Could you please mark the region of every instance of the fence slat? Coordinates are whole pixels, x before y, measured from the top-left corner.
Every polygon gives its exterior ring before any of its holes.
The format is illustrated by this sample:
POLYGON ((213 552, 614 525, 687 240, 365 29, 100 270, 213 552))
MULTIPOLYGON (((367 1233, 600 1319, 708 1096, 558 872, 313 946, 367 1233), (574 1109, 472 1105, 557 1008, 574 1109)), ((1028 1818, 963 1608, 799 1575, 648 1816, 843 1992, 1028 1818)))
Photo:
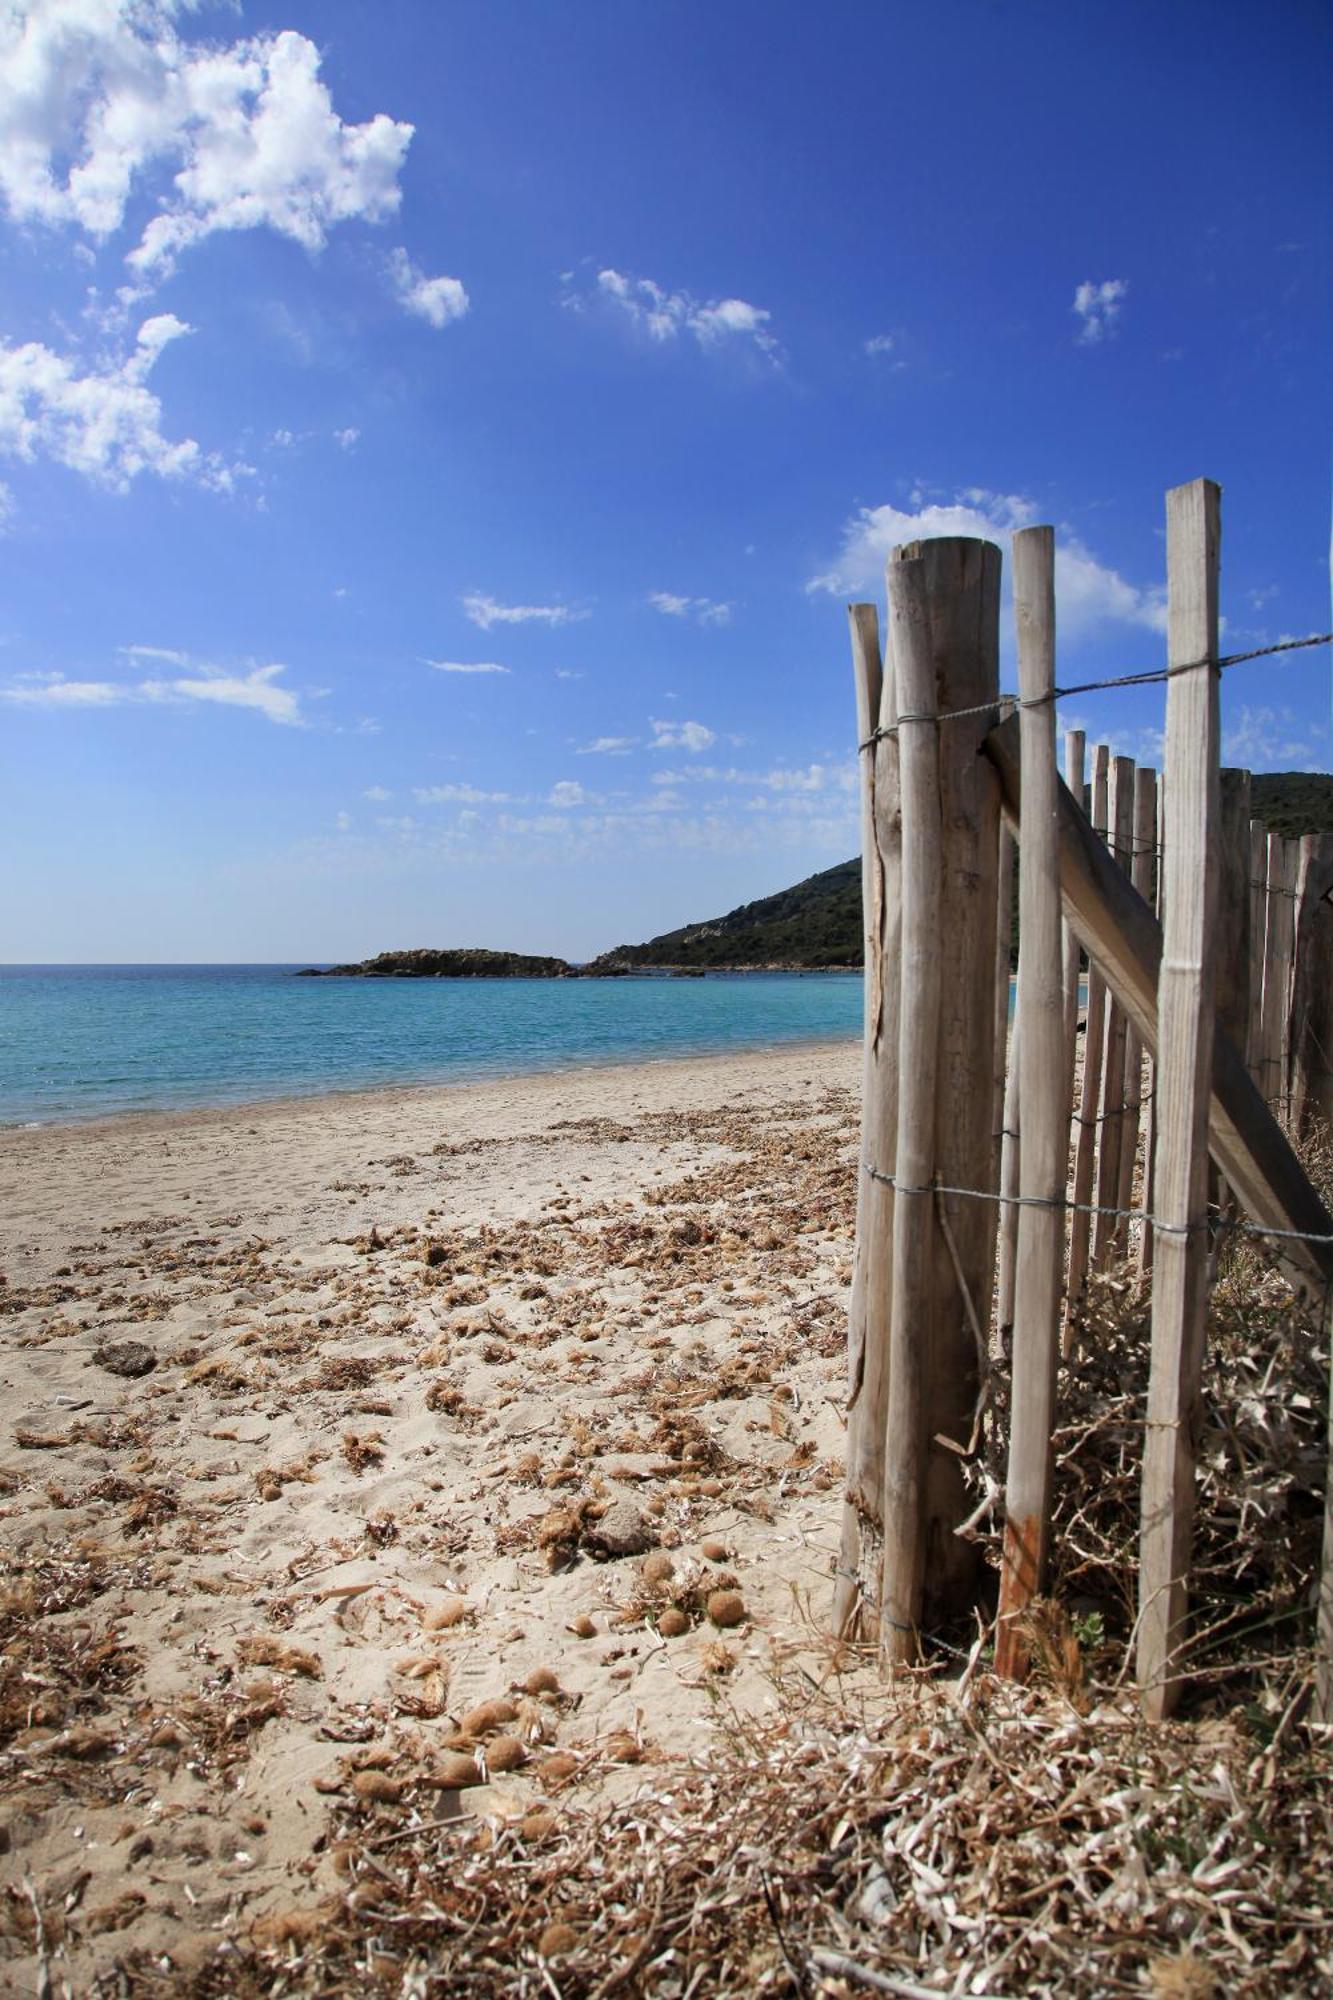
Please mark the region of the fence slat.
MULTIPOLYGON (((882 1516, 894 1201, 892 1187, 861 1172, 858 1189, 856 1250, 848 1329, 848 1413, 845 1454, 846 1482, 840 1555, 834 1598, 834 1630, 845 1636, 872 1639, 877 1631, 882 1549, 882 1516)), ((861 754, 862 889, 865 957, 865 1009, 861 1159, 892 1175, 896 1153, 900 910, 900 846, 897 739, 890 735, 861 754)), ((882 662, 877 612, 871 603, 848 606, 856 696, 858 741, 864 743, 894 715, 891 656, 882 662)))
POLYGON ((1196 1432, 1207 1292, 1206 1182, 1210 1085, 1213 1065, 1217 867, 1219 711, 1217 656, 1217 590, 1220 535, 1220 489, 1200 479, 1167 495, 1168 661, 1173 668, 1204 662, 1169 679, 1166 710, 1166 777, 1168 789, 1165 920, 1158 1003, 1158 1123, 1155 1204, 1158 1221, 1152 1308, 1152 1350, 1144 1457, 1137 1668, 1146 1711, 1159 1720, 1173 1708, 1180 1684, 1193 1528, 1196 1432))
MULTIPOLYGON (((1016 1002, 1010 1022, 1012 933, 1016 843, 1009 826, 1002 824, 1000 833, 996 952, 996 1071, 994 1100, 997 1106, 996 1139, 997 1184, 1003 1196, 1016 1192, 1021 1119, 1018 1024, 1016 1002)), ((1000 1205, 995 1212, 996 1324, 1003 1332, 1012 1326, 1014 1265, 1017 1237, 1017 1210, 1000 1205)))
POLYGON ((933 1240, 938 1231, 934 1207, 936 1086, 940 968, 938 945, 942 873, 938 725, 932 718, 937 702, 923 561, 900 558, 888 567, 889 620, 899 714, 910 718, 898 723, 902 827, 901 1011, 890 1349, 883 1513, 884 1549, 880 1633, 880 1653, 890 1663, 910 1662, 918 1652, 925 1553, 926 1367, 932 1310, 933 1240))
MULTIPOLYGON (((1258 1225, 1297 1234, 1295 1240, 1271 1243, 1271 1253, 1290 1283, 1303 1295, 1322 1302, 1333 1280, 1333 1247, 1323 1239, 1333 1236, 1333 1221, 1301 1166, 1284 1131, 1267 1108, 1229 1037, 1215 1034, 1208 1143, 1249 1217, 1258 1225)), ((1156 1048, 1158 1033, 1157 1000, 1163 945, 1161 926, 1111 858, 1062 785, 1060 869, 1065 912, 1088 950, 1096 954, 1118 999, 1150 1047, 1156 1048)), ((984 741, 984 754, 999 776, 1004 810, 1013 823, 1021 822, 1022 794, 1017 724, 1007 723, 991 730, 984 741)))
POLYGON ((1305 1134, 1321 1120, 1333 1129, 1333 834, 1303 836, 1296 906, 1296 941, 1291 1016, 1291 1126, 1296 1133, 1305 1134))
MULTIPOLYGON (((1143 1107, 1145 1066, 1143 1040, 1134 1022, 1127 1022, 1125 1065, 1125 1110, 1116 1206, 1123 1210, 1131 1207, 1143 1107)), ((1152 901, 1154 883, 1157 807, 1156 771, 1142 766, 1135 771, 1133 811, 1133 853, 1130 872, 1133 885, 1146 902, 1152 901)), ((1117 1223, 1114 1248, 1117 1258, 1126 1254, 1129 1246, 1129 1220, 1122 1216, 1117 1223)), ((1143 1207, 1147 1208, 1146 1152, 1143 1207)))
MULTIPOLYGON (((1113 998, 1108 1006, 1103 1063, 1096 1201, 1103 1212, 1094 1218, 1092 1260, 1094 1269, 1103 1270, 1111 1259, 1121 1220, 1110 1212, 1118 1205, 1126 1093, 1127 1017, 1113 998)), ((1110 797, 1111 850, 1123 872, 1130 874, 1132 868, 1134 813, 1134 759, 1116 755, 1111 762, 1110 797)))
POLYGON ((1262 1009, 1267 890, 1267 827, 1261 819, 1251 818, 1249 825, 1250 956, 1249 961, 1249 1016, 1244 1050, 1251 1075, 1258 1086, 1263 1087, 1262 1009))
POLYGON ((1059 790, 1053 693, 1055 682, 1054 532, 1047 526, 1017 532, 1013 549, 1025 811, 1020 849, 1019 1058, 1024 1079, 1020 1187, 1023 1197, 1049 1206, 1024 1205, 1018 1212, 1011 1430, 996 1661, 998 1673, 1021 1673, 1026 1649, 1019 1620, 1043 1578, 1049 1529, 1051 1443, 1059 1333, 1064 1196, 1068 1169, 1069 1098, 1064 1063, 1051 1060, 1053 1049, 1063 1047, 1065 1002, 1059 874, 1059 790))
POLYGON ((1264 1096, 1279 1117, 1285 1117, 1288 1106, 1289 1019, 1299 843, 1275 833, 1269 833, 1268 846, 1264 981, 1262 1008, 1262 1070, 1259 1082, 1264 1096))
MULTIPOLYGON (((1092 1218, 1081 1210, 1092 1200, 1099 1129, 1098 1118, 1107 987, 1093 956, 1089 951, 1088 986, 1074 1174, 1074 1210, 1070 1222, 1064 1345, 1066 1355, 1073 1351, 1077 1318, 1086 1282, 1092 1218)), ((1091 823, 1094 835, 1104 836, 1107 829, 1109 760, 1109 747, 1103 743, 1094 748, 1091 823)))
MULTIPOLYGON (((1150 1051, 1147 1069, 1148 1113, 1144 1144, 1144 1220, 1141 1228, 1138 1255, 1138 1282, 1140 1289, 1146 1286, 1152 1271, 1154 1255, 1154 1238, 1151 1217, 1154 1208, 1155 1184, 1157 1069, 1154 1044, 1143 1038, 1150 1051)), ((1150 905, 1155 909, 1159 931, 1163 918, 1166 786, 1163 774, 1157 782, 1157 820, 1154 893, 1150 905)))

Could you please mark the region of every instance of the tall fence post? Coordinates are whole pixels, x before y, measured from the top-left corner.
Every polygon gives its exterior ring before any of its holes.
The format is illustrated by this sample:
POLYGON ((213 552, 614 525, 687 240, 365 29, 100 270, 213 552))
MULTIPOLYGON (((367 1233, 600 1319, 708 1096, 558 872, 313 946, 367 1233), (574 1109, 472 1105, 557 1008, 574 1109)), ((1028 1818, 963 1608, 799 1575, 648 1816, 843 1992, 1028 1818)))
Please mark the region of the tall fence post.
MULTIPOLYGON (((1154 1238, 1152 1217, 1155 1205, 1157 1104, 1158 1073, 1155 1053, 1149 1065, 1149 1101, 1144 1153, 1144 1216, 1141 1228, 1137 1265, 1138 1285, 1144 1287, 1151 1275, 1154 1258, 1154 1238)), ((1157 812, 1155 908, 1159 928, 1163 922, 1164 906, 1166 833, 1166 786, 1164 772, 1157 784, 1157 812)))
MULTIPOLYGON (((995 1107, 995 1173, 1002 1194, 1016 1181, 1019 1116, 1018 1040, 1016 1006, 1011 1023, 1011 968, 1017 843, 1007 823, 1002 820, 999 835, 996 958, 995 1073, 993 1100, 995 1107)), ((1007 1228, 1010 1211, 1001 1205, 995 1209, 992 1229, 994 1266, 996 1274, 996 1325, 1005 1330, 1012 1324, 1013 1241, 1007 1228)))
MULTIPOLYGON (((1113 1253, 1121 1219, 1113 1212, 1118 1204, 1121 1159, 1124 1139, 1126 1091, 1127 1016, 1113 999, 1108 1006, 1103 1064, 1098 1165, 1095 1200, 1101 1212, 1093 1218, 1093 1269, 1105 1269, 1113 1253)), ((1116 755, 1111 759, 1110 810, 1112 852, 1125 875, 1132 872, 1134 815, 1134 759, 1116 755)))
POLYGON ((1063 1048, 1066 1017, 1059 868, 1059 777, 1056 759, 1054 533, 1048 526, 1021 530, 1014 538, 1014 588, 1018 641, 1023 812, 1020 848, 1020 936, 1018 1017, 1024 1097, 1014 1314, 1013 1390, 996 1660, 998 1673, 1021 1674, 1025 1651, 1021 1615, 1042 1583, 1049 1532, 1051 1445, 1059 1339, 1063 1214, 1068 1167, 1069 1099, 1065 1064, 1051 1060, 1053 1049, 1063 1048))
POLYGON ((1146 1712, 1156 1720, 1168 1715, 1178 1696, 1188 1603, 1199 1397, 1208 1285, 1206 1214, 1209 1109, 1213 1054, 1219 800, 1219 671, 1217 667, 1217 605, 1220 535, 1220 488, 1199 479, 1167 495, 1168 663, 1165 770, 1167 798, 1163 948, 1158 992, 1156 1247, 1152 1311, 1152 1345, 1143 1477, 1137 1666, 1146 1712))
POLYGON ((890 724, 895 713, 891 656, 881 661, 878 621, 873 604, 849 606, 860 760, 865 989, 861 1171, 858 1188, 856 1249, 848 1331, 848 1406, 843 1530, 834 1597, 834 1630, 844 1636, 874 1638, 878 1631, 894 1201, 893 1184, 897 1130, 900 901, 900 840, 897 736, 875 734, 890 724), (875 1165, 885 1178, 874 1179, 863 1169, 875 1165))
MULTIPOLYGON (((1074 1178, 1074 1208, 1070 1227, 1064 1348, 1067 1355, 1074 1350, 1077 1321, 1086 1282, 1092 1218, 1086 1211, 1093 1194, 1098 1134, 1098 1115, 1107 989, 1090 950, 1074 1178)), ((1104 836, 1107 828, 1109 753, 1107 744, 1097 744, 1093 754, 1092 821, 1094 833, 1104 836)))

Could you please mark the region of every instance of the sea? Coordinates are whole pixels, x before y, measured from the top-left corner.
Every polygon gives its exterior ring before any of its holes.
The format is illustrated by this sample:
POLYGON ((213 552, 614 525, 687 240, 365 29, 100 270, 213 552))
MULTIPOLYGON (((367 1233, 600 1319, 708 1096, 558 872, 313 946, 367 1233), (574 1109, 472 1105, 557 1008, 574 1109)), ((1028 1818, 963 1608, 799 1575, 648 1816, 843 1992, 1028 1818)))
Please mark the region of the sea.
POLYGON ((707 975, 703 978, 392 980, 298 978, 294 965, 0 966, 0 1125, 34 1125, 402 1085, 445 1083, 593 1065, 649 1061, 860 1036, 862 1016, 862 976, 845 973, 707 975))

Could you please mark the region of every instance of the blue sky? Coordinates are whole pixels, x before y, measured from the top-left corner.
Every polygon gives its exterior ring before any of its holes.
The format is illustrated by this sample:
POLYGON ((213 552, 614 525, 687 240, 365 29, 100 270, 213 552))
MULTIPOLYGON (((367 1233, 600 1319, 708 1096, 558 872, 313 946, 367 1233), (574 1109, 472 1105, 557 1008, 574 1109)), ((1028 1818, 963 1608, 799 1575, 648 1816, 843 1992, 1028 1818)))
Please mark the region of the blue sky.
MULTIPOLYGON (((785 0, 319 0, 193 6, 148 0, 0 0, 0 957, 13 961, 323 959, 412 944, 478 944, 585 955, 768 892, 855 851, 857 816, 845 600, 878 595, 886 548, 918 532, 991 533, 1046 519, 1058 526, 1061 673, 1068 680, 1160 661, 1165 488, 1204 473, 1223 483, 1226 648, 1329 628, 1328 31, 1322 6, 1193 4, 787 4, 785 0)), ((1257 770, 1330 766, 1328 650, 1237 669, 1224 679, 1224 755, 1257 770)), ((1157 690, 1078 699, 1068 720, 1152 758, 1163 702, 1157 690)))

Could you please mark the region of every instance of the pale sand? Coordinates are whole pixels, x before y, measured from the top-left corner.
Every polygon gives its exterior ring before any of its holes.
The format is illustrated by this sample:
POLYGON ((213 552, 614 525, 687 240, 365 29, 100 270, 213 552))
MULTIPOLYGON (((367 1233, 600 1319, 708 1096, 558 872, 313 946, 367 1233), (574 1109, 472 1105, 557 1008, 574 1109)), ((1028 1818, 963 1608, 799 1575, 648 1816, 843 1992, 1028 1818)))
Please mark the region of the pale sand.
MULTIPOLYGON (((389 1836, 417 1811, 522 1813, 544 1798, 559 1812, 640 1784, 660 1760, 704 1752, 722 1713, 771 1705, 775 1662, 820 1671, 840 1505, 844 1319, 854 1231, 857 1047, 847 1044, 1 1133, 0 1522, 9 1588, 0 1646, 0 1873, 36 1885, 53 1976, 77 1990, 139 1948, 191 1962, 262 1915, 313 1901, 334 1882, 331 1835, 389 1836), (541 1666, 554 1669, 563 1698, 514 1699, 530 1763, 480 1786, 363 1801, 352 1781, 368 1759, 393 1781, 435 1769, 446 1737, 479 1700, 508 1696, 541 1666), (636 1556, 549 1569, 537 1528, 556 1505, 629 1497, 676 1566, 672 1590, 697 1616, 684 1637, 660 1637, 636 1556), (722 1635, 696 1614, 710 1534, 724 1542, 747 1622, 722 1635), (130 1338, 154 1350, 153 1372, 123 1380, 92 1359, 98 1347, 130 1338), (541 1739, 580 1760, 573 1781, 540 1772, 541 1739), (461 1623, 431 1629, 453 1596, 468 1605, 461 1623)), ((0 1914, 0 1986, 36 1990, 31 1901, 20 1888, 0 1914)))

